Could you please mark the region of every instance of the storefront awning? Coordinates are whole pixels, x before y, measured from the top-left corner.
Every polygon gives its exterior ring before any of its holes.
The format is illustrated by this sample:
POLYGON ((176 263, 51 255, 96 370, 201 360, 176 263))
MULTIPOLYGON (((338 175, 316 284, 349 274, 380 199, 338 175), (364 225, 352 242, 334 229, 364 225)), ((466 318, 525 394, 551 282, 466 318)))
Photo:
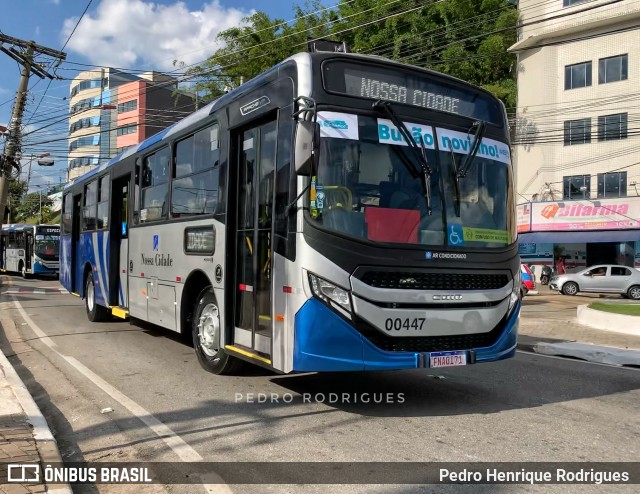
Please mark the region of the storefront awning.
POLYGON ((635 230, 603 231, 574 231, 570 232, 562 231, 555 231, 535 232, 521 233, 517 236, 519 244, 528 243, 587 243, 610 242, 617 242, 640 241, 640 229, 635 230))

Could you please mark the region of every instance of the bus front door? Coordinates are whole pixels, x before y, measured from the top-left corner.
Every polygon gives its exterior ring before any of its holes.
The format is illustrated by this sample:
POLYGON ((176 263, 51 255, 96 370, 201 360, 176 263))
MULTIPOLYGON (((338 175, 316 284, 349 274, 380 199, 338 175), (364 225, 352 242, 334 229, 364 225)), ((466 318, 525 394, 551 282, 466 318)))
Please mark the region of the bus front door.
POLYGON ((109 305, 128 308, 128 224, 128 204, 131 173, 123 176, 113 180, 110 219, 110 253, 109 266, 114 268, 109 268, 109 305))
POLYGON ((77 265, 80 263, 79 249, 80 235, 81 195, 73 195, 73 202, 72 218, 71 233, 71 291, 77 294, 81 294, 83 280, 82 279, 82 267, 77 265))
POLYGON ((30 273, 32 270, 33 266, 32 262, 34 250, 34 234, 30 231, 25 231, 25 256, 24 260, 25 266, 25 272, 30 273))
POLYGON ((244 130, 236 135, 236 141, 238 161, 237 185, 236 246, 234 325, 234 344, 250 349, 264 356, 272 356, 273 319, 272 314, 272 227, 277 124, 273 121, 253 128, 244 130))

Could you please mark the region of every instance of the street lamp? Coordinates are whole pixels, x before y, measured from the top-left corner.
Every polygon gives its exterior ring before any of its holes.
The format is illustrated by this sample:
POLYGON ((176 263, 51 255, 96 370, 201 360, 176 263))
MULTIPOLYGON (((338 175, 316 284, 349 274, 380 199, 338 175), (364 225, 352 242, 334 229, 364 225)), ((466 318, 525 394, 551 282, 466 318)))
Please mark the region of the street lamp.
POLYGON ((36 185, 35 187, 39 189, 39 224, 43 224, 42 205, 42 189, 46 187, 48 188, 49 186, 48 184, 44 185, 44 184, 40 185, 36 185))
POLYGON ((53 159, 43 160, 41 159, 50 156, 50 153, 44 153, 39 155, 30 155, 29 160, 29 165, 27 179, 27 189, 28 191, 31 175, 31 169, 33 160, 35 159, 39 160, 36 162, 41 166, 53 166, 54 162, 53 159))

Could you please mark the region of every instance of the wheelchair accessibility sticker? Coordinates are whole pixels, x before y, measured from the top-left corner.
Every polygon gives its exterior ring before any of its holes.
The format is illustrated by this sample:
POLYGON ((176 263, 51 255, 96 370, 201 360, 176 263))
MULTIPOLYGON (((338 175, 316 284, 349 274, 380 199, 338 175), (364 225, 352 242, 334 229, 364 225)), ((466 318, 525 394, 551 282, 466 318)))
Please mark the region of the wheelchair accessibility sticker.
POLYGON ((456 224, 451 224, 448 228, 448 244, 452 246, 464 246, 464 241, 463 226, 456 224))

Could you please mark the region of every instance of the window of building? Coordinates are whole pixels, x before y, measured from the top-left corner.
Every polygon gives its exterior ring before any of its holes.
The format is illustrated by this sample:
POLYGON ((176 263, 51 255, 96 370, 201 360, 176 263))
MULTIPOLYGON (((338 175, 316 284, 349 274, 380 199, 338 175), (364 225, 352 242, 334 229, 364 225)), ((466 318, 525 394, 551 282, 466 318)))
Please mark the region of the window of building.
POLYGON ((85 186, 84 200, 84 204, 82 218, 82 231, 96 230, 96 213, 98 198, 98 180, 94 180, 85 186))
POLYGON ((108 228, 109 205, 110 185, 109 176, 107 175, 99 179, 98 199, 97 214, 97 228, 99 229, 108 228))
POLYGON ((587 119, 570 120, 564 122, 564 146, 571 145, 582 144, 591 142, 591 118, 585 118, 587 119))
POLYGON ((88 128, 94 126, 100 126, 100 116, 97 117, 80 119, 74 122, 70 126, 70 133, 74 132, 77 130, 84 128, 88 128))
POLYGON ((590 61, 576 64, 565 66, 565 90, 586 87, 592 85, 592 62, 590 61))
POLYGON ((95 108, 100 107, 103 103, 107 103, 109 101, 102 101, 101 97, 97 96, 98 97, 87 98, 79 101, 71 107, 71 113, 73 114, 91 108, 95 108))
POLYGON ((172 183, 172 215, 211 214, 215 212, 218 199, 219 130, 218 125, 215 124, 177 143, 176 148, 176 160, 175 177, 172 183))
POLYGON ((75 140, 70 143, 69 150, 72 151, 78 148, 86 146, 90 146, 99 145, 100 141, 100 136, 85 136, 75 140))
POLYGON ((598 74, 599 84, 603 84, 625 80, 628 78, 628 54, 605 58, 599 60, 599 76, 598 74))
POLYGON ((567 176, 563 177, 563 199, 589 199, 590 197, 591 175, 577 175, 575 176, 567 176))
POLYGON ((73 97, 80 91, 91 88, 96 88, 101 86, 106 87, 108 84, 108 80, 109 79, 105 78, 101 81, 100 77, 99 79, 86 80, 82 81, 71 89, 71 97, 73 97))
POLYGON ((168 147, 165 147, 144 159, 141 181, 141 206, 139 220, 143 222, 156 221, 167 217, 168 203, 168 180, 170 165, 170 152, 168 147))
POLYGON ((597 198, 604 198, 627 197, 627 172, 622 172, 603 173, 597 175, 598 187, 598 191, 597 198))
POLYGON ((131 100, 126 102, 118 104, 117 107, 117 111, 118 113, 122 113, 134 110, 137 108, 137 100, 131 100))
POLYGON ((628 113, 621 113, 619 114, 607 115, 598 117, 598 140, 601 141, 627 139, 627 129, 628 113))
POLYGON ((119 136, 131 134, 136 132, 137 130, 137 124, 131 124, 129 125, 128 125, 117 128, 117 136, 119 136))
POLYGON ((122 153, 130 148, 135 147, 132 145, 128 145, 130 146, 125 146, 117 148, 116 153, 118 154, 122 153))
POLYGON ((63 204, 62 229, 62 233, 71 233, 72 225, 73 201, 73 197, 71 193, 67 193, 64 197, 63 204))
POLYGON ((563 0, 563 6, 566 7, 572 6, 578 4, 585 2, 589 0, 563 0))
POLYGON ((69 168, 74 168, 82 166, 95 165, 99 163, 99 156, 88 156, 86 157, 80 157, 69 160, 69 168))

